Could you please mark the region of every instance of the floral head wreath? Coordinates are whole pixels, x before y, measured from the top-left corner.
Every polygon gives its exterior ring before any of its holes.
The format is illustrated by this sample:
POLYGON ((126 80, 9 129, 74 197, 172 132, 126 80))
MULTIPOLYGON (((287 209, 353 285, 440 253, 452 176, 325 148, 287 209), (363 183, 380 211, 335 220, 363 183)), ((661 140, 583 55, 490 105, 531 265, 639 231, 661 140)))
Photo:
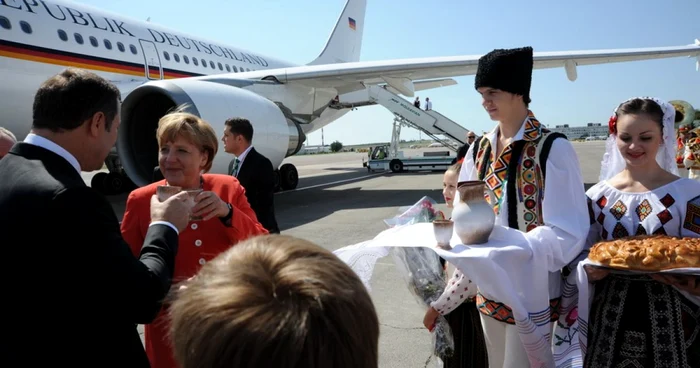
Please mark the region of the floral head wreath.
POLYGON ((676 111, 674 107, 667 102, 651 97, 636 97, 627 100, 617 106, 614 111, 612 116, 609 120, 608 125, 610 135, 606 143, 606 150, 601 163, 600 180, 603 181, 610 179, 625 169, 626 163, 619 150, 616 143, 617 133, 617 123, 618 119, 617 112, 618 108, 627 102, 636 99, 652 100, 660 106, 663 112, 662 125, 662 144, 657 154, 656 160, 663 169, 672 173, 678 176, 678 170, 675 158, 677 154, 675 140, 675 121, 676 111))
POLYGON ((617 122, 617 116, 618 115, 614 114, 610 117, 608 124, 609 130, 609 134, 616 134, 617 132, 616 128, 617 122))

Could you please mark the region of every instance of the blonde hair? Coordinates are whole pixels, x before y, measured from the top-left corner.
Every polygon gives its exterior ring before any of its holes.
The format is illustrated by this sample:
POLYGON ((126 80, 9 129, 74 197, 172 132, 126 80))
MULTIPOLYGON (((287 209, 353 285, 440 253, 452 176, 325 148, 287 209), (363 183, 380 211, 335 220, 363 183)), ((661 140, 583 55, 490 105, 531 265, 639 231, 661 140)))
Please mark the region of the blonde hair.
POLYGON ((265 367, 288 368, 377 368, 378 362, 379 322, 373 303, 366 289, 354 271, 329 251, 305 240, 283 235, 266 235, 252 238, 236 245, 203 266, 200 272, 175 293, 170 309, 171 327, 171 339, 175 358, 181 368, 244 368, 265 367))
POLYGON ((462 163, 460 162, 458 162, 447 168, 446 172, 455 172, 458 176, 461 170, 462 163))
POLYGON ((211 125, 194 114, 188 113, 179 109, 164 116, 159 120, 157 132, 157 137, 159 148, 165 143, 175 141, 178 137, 182 137, 197 147, 200 151, 208 154, 207 161, 203 169, 205 173, 211 169, 214 158, 218 150, 218 140, 215 132, 211 125))

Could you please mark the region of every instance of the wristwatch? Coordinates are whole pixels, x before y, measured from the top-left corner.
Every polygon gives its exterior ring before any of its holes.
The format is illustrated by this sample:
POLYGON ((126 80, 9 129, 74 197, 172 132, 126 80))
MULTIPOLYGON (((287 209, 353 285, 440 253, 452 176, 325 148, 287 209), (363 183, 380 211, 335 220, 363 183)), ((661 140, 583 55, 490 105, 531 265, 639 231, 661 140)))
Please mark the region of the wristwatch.
POLYGON ((230 203, 226 203, 227 206, 229 210, 226 216, 220 218, 220 219, 225 226, 230 227, 231 227, 232 218, 233 212, 233 208, 231 204, 230 203))

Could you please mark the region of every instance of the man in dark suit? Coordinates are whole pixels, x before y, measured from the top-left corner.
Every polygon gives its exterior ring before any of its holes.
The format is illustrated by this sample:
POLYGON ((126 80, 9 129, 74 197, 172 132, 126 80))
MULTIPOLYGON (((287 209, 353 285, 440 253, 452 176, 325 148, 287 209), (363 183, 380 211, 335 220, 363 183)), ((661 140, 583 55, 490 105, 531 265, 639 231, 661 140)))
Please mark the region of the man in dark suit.
POLYGON ((135 325, 150 323, 160 310, 162 301, 170 289, 180 230, 186 228, 191 209, 185 192, 162 203, 152 198, 151 221, 139 259, 134 258, 128 245, 122 240, 118 220, 107 199, 85 184, 80 172, 98 170, 115 142, 119 124, 120 92, 113 84, 90 72, 70 68, 44 82, 34 97, 32 131, 23 142, 15 144, 6 157, 0 161, 0 228, 6 277, 2 291, 6 297, 3 327, 13 335, 2 344, 0 366, 40 366, 49 358, 51 364, 75 367, 150 367, 135 325))
POLYGON ((465 157, 468 150, 471 144, 473 144, 476 138, 476 136, 474 132, 470 131, 466 134, 467 142, 458 149, 457 156, 453 163, 459 162, 465 157))
POLYGON ((230 118, 225 123, 224 135, 222 139, 225 151, 236 156, 229 165, 229 173, 237 178, 245 189, 246 196, 251 207, 254 211, 260 224, 271 233, 280 233, 274 212, 274 169, 269 159, 256 151, 252 144, 254 131, 252 125, 246 118, 230 118))

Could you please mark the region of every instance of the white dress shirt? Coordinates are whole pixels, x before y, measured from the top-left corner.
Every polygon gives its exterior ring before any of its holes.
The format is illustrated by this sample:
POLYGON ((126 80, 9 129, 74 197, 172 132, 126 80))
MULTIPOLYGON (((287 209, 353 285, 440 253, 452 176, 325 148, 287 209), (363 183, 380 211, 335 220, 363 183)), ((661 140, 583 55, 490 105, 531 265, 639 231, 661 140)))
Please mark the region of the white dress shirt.
POLYGON ((75 157, 61 146, 50 140, 41 136, 31 133, 29 133, 23 142, 30 144, 46 149, 60 156, 69 162, 76 170, 79 174, 81 172, 81 168, 79 163, 75 157))

